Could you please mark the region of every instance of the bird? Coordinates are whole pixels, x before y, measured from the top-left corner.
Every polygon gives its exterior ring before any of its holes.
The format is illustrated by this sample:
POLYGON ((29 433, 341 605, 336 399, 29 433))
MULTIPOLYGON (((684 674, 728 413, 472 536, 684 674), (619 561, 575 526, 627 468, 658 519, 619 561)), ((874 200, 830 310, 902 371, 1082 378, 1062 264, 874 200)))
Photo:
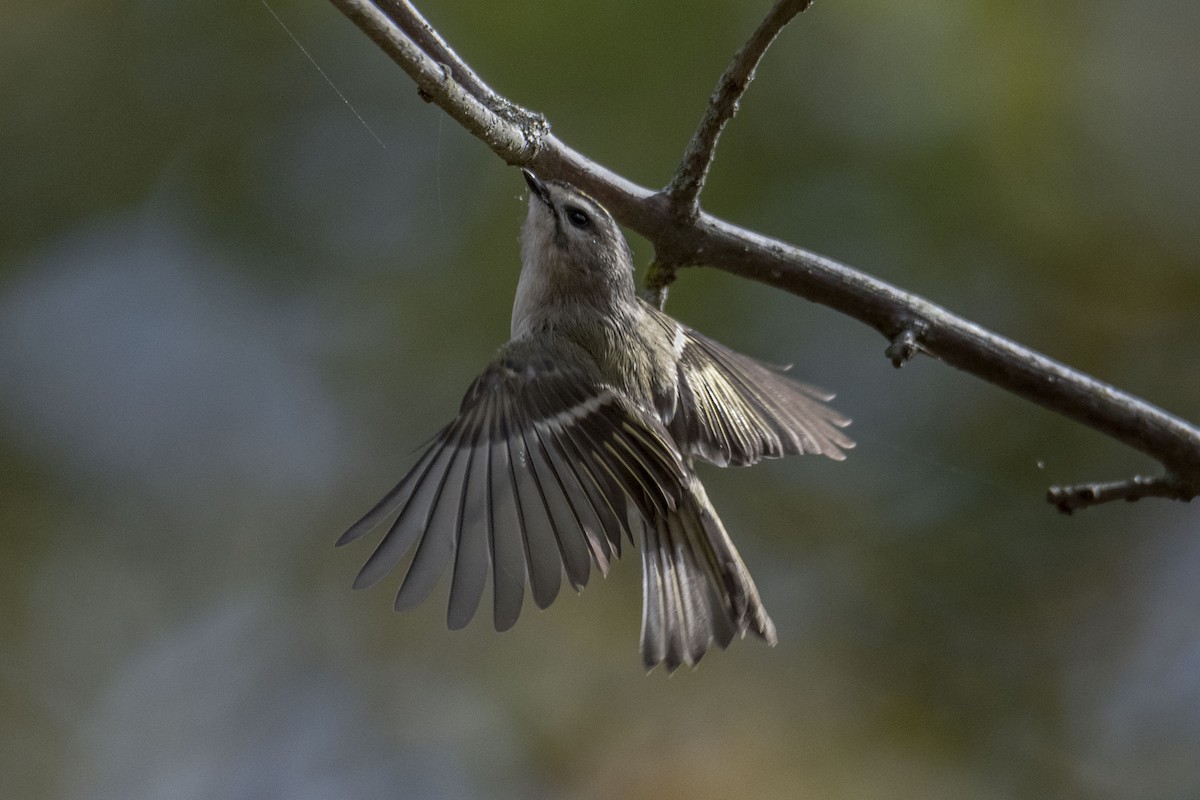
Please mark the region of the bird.
POLYGON ((641 539, 643 595, 640 652, 647 672, 662 664, 670 674, 682 665, 695 666, 713 643, 723 649, 749 631, 773 647, 778 636, 749 572, 694 471, 695 461, 737 467, 787 455, 818 454, 840 461, 854 444, 843 431, 850 421, 827 404, 834 395, 791 379, 783 370, 736 352, 681 323, 637 295, 633 254, 616 220, 599 202, 567 181, 545 180, 524 168, 530 199, 520 238, 521 265, 511 318, 511 339, 469 387, 455 418, 438 432, 403 479, 336 541, 340 547, 394 519, 353 582, 356 589, 372 586, 413 554, 393 604, 398 611, 421 605, 449 567, 448 628, 461 629, 475 616, 490 576, 494 625, 499 632, 513 627, 521 611, 527 585, 535 606, 545 610, 557 597, 564 577, 578 593, 587 583, 593 566, 605 577, 626 541, 641 539))

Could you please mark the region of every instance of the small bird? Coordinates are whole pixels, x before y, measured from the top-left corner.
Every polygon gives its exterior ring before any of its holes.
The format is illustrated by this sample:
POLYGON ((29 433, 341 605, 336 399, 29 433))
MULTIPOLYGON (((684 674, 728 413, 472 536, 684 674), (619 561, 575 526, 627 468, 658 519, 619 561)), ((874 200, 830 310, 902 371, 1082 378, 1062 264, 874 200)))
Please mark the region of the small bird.
POLYGON ((841 431, 850 421, 825 404, 833 395, 787 378, 777 369, 737 353, 674 320, 636 296, 632 253, 615 220, 599 203, 569 183, 543 180, 523 169, 531 195, 521 238, 522 265, 512 314, 511 339, 468 390, 456 418, 441 430, 400 483, 338 539, 339 546, 361 537, 398 512, 397 517, 356 578, 355 589, 373 585, 416 549, 395 601, 396 610, 411 609, 425 600, 448 565, 453 562, 447 619, 450 629, 461 629, 474 617, 490 573, 495 627, 500 632, 516 624, 528 581, 534 603, 543 610, 557 597, 563 574, 577 592, 587 584, 592 563, 605 576, 623 541, 641 531, 643 574, 641 652, 646 669, 697 664, 712 642, 723 648, 748 630, 774 646, 777 634, 750 576, 692 467, 695 458, 721 466, 754 464, 763 458, 812 453, 839 460, 854 443, 841 431))

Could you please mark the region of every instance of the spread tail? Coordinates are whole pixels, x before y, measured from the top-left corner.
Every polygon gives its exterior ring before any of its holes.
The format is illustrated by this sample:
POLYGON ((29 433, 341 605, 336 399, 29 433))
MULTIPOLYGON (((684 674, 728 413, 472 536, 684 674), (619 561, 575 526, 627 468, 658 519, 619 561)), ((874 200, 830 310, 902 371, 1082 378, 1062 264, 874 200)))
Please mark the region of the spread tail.
POLYGON ((643 579, 642 656, 648 670, 663 662, 671 673, 682 664, 696 665, 712 642, 724 649, 735 636, 751 631, 772 646, 776 643, 776 631, 762 604, 752 578, 712 507, 699 480, 693 474, 690 494, 682 506, 644 525, 643 579))

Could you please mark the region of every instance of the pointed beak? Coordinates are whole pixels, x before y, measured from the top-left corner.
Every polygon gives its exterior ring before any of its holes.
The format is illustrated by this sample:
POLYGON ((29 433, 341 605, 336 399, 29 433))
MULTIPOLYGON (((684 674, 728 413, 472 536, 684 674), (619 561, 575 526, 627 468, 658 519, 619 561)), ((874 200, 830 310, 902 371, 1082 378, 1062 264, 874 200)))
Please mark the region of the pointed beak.
POLYGON ((548 207, 552 207, 552 204, 547 186, 533 173, 527 169, 522 169, 522 173, 533 195, 535 196, 548 207))

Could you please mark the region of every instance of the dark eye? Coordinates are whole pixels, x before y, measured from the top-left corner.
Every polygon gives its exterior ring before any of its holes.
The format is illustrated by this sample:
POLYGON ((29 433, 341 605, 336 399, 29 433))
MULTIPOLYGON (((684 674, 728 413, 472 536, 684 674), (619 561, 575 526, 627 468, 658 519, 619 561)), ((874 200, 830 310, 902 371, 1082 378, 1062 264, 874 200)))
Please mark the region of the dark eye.
POLYGON ((567 220, 576 228, 585 229, 591 226, 591 221, 587 214, 578 207, 570 206, 565 209, 565 215, 567 220))

